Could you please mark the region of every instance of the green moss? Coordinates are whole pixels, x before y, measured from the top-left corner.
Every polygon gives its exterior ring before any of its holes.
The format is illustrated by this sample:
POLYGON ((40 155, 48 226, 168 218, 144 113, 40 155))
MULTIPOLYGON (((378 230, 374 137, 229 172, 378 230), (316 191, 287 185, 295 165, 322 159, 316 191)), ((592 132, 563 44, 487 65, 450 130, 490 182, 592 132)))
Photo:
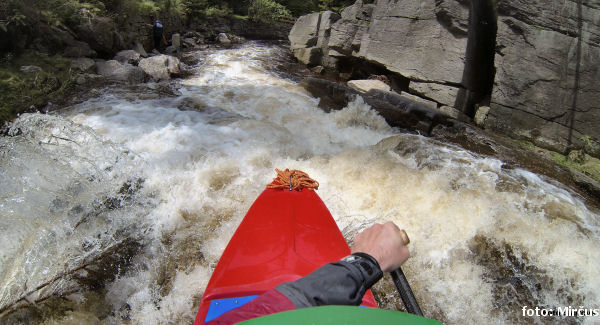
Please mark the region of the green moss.
POLYGON ((524 148, 538 153, 542 153, 549 158, 558 164, 578 171, 587 175, 600 182, 600 159, 585 154, 582 162, 576 161, 560 153, 538 147, 530 141, 510 139, 524 148))
POLYGON ((48 101, 58 99, 72 84, 72 74, 69 66, 70 60, 60 56, 49 56, 45 54, 37 52, 24 52, 23 55, 16 57, 6 56, 0 60, 0 126, 5 122, 14 119, 18 114, 30 111, 34 111, 43 107, 48 101), (20 66, 34 65, 42 68, 42 72, 28 73, 20 71, 20 66))
POLYGON ((585 157, 585 161, 581 163, 573 161, 568 157, 556 152, 549 151, 550 154, 555 162, 563 166, 567 167, 572 168, 589 176, 593 178, 598 181, 600 181, 600 159, 592 157, 586 154, 585 157))

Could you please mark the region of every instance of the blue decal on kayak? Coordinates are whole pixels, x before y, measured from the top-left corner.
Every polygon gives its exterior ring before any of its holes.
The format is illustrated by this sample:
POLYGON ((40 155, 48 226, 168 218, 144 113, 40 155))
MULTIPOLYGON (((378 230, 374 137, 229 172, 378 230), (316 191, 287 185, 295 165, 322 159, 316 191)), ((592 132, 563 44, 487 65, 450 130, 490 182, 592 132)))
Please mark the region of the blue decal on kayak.
POLYGON ((208 322, 216 318, 229 311, 239 307, 258 297, 256 294, 252 296, 238 297, 231 298, 217 299, 211 300, 209 308, 207 314, 205 318, 205 322, 208 322))

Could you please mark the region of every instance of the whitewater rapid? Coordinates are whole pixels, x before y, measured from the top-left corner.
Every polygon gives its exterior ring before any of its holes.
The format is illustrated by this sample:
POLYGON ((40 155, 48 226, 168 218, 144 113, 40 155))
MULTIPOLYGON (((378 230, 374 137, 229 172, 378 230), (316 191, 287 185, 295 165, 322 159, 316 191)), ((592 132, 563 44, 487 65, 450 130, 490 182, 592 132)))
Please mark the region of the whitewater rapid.
MULTIPOLYGON (((412 257, 403 268, 426 315, 449 324, 534 323, 535 317, 522 316, 522 306, 600 308, 600 257, 599 216, 571 192, 523 169, 503 169, 503 162, 424 137, 395 130, 358 98, 341 111, 326 113, 317 107, 318 102, 294 81, 281 76, 269 62, 270 58, 286 56, 284 48, 251 42, 237 49, 213 49, 191 54, 197 62, 192 77, 165 84, 150 83, 132 88, 107 87, 96 97, 52 115, 26 114, 11 127, 12 136, 0 138, 1 159, 0 228, 4 234, 0 251, 0 302, 4 303, 63 272, 115 249, 129 249, 102 287, 81 291, 81 283, 68 278, 43 289, 63 295, 53 313, 42 316, 32 313, 22 315, 48 323, 191 323, 210 275, 233 232, 256 197, 275 176, 274 168, 302 169, 321 184, 318 192, 347 239, 375 222, 393 221, 408 232, 412 257)), ((381 307, 396 308, 397 299, 388 281, 377 285, 381 307)), ((558 318, 537 318, 544 322, 600 322, 600 317, 558 318)))

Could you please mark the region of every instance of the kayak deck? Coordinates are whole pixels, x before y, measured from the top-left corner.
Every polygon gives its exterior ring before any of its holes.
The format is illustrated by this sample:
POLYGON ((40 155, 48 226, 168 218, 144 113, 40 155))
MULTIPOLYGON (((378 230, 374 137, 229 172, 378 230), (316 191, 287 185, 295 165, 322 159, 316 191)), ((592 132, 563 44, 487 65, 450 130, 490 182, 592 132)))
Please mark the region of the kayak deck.
MULTIPOLYGON (((213 318, 216 313, 209 313, 209 309, 216 310, 230 303, 233 309, 242 305, 241 301, 248 302, 247 297, 257 296, 273 288, 282 282, 293 281, 310 273, 324 264, 338 260, 350 254, 350 249, 327 208, 314 190, 293 191, 277 189, 266 189, 256 200, 231 239, 217 265, 204 293, 195 324, 200 324, 213 318), (217 299, 235 298, 231 300, 224 300, 219 303, 217 299)), ((369 307, 378 307, 372 294, 369 290, 363 299, 363 305, 369 307)))

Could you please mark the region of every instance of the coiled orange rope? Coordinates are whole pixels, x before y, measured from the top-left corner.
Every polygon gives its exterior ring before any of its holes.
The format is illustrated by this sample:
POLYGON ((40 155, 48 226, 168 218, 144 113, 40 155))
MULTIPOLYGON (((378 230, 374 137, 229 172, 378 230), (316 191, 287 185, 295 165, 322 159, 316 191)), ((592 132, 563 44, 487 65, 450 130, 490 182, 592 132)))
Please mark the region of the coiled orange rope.
POLYGON ((300 191, 304 188, 311 190, 315 190, 319 188, 319 183, 315 180, 311 178, 304 172, 297 170, 291 170, 287 169, 283 171, 276 169, 277 174, 277 178, 273 179, 273 183, 267 185, 267 188, 276 189, 289 189, 290 191, 295 190, 300 191))

